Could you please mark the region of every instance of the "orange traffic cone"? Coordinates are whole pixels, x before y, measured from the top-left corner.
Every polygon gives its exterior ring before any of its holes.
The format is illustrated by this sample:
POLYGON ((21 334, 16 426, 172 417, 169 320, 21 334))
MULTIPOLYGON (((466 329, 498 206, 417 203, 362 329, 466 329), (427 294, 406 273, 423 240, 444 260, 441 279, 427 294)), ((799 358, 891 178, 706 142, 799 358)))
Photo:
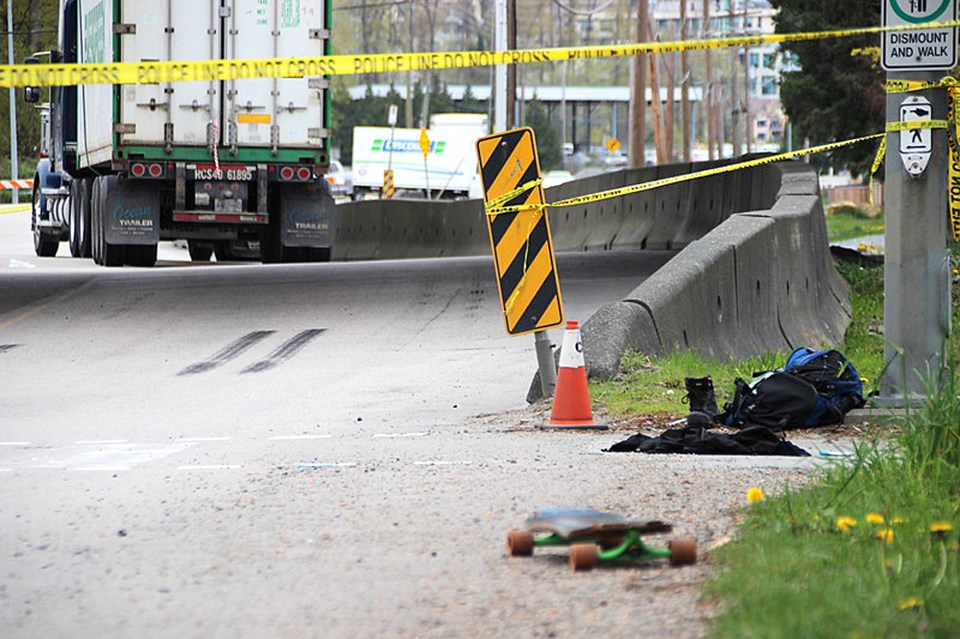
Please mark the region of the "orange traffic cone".
POLYGON ((607 426, 595 423, 593 420, 580 332, 578 321, 572 320, 567 322, 559 361, 559 367, 550 422, 541 428, 568 429, 606 430, 607 426))

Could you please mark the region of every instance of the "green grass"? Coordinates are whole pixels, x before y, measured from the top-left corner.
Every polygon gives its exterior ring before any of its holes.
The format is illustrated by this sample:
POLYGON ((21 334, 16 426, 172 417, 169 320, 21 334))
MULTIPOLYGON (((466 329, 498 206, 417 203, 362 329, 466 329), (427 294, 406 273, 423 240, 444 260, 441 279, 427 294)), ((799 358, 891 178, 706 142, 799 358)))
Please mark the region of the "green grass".
MULTIPOLYGON (((947 343, 948 370, 943 379, 928 384, 924 406, 911 410, 897 427, 875 432, 858 445, 852 458, 824 462, 805 487, 791 489, 776 485, 759 486, 769 493, 784 492, 743 508, 738 538, 710 554, 719 571, 706 588, 707 596, 717 598, 724 607, 711 630, 714 637, 814 638, 853 637, 960 637, 960 477, 960 372, 960 331, 954 330, 947 343), (857 524, 843 532, 838 526, 838 518, 851 518, 857 524), (930 529, 934 524, 945 524, 950 529, 938 534, 930 529)), ((734 376, 749 378, 752 372, 782 365, 787 353, 772 353, 743 362, 712 362, 689 352, 678 352, 658 359, 630 353, 624 360, 625 372, 618 381, 591 385, 599 409, 618 415, 685 414, 683 378, 712 374, 720 404, 732 394, 734 376)), ((838 267, 851 286, 853 319, 841 348, 866 379, 865 391, 875 390, 884 366, 882 327, 883 309, 883 268, 846 264, 838 267)), ((960 253, 954 245, 952 256, 953 327, 960 327, 960 253)))
MULTIPOLYGON (((714 637, 956 637, 960 631, 960 498, 960 379, 949 375, 937 388, 931 385, 926 406, 907 415, 900 435, 881 444, 876 439, 860 444, 853 459, 836 463, 810 486, 747 506, 737 540, 717 550, 712 556, 722 570, 707 587, 706 595, 720 598, 726 605, 713 630, 714 637), (844 533, 837 524, 840 517, 849 517, 857 523, 844 533), (932 524, 947 523, 952 529, 943 533, 930 532, 932 524), (882 523, 868 520, 869 515, 882 518, 882 523)), ((769 491, 779 487, 761 486, 769 491)))
POLYGON ((872 235, 882 234, 885 228, 883 215, 870 217, 861 209, 853 207, 838 207, 832 212, 826 215, 826 222, 829 241, 834 242, 872 235))

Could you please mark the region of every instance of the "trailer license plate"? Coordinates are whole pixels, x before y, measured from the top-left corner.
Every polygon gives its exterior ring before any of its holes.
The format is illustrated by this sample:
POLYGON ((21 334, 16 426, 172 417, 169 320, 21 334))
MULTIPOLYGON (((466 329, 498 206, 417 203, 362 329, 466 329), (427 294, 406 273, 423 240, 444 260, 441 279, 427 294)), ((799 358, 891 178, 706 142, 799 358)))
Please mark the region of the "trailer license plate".
POLYGON ((220 212, 243 212, 243 202, 238 199, 225 199, 217 198, 214 202, 214 210, 220 212))
POLYGON ((208 181, 221 180, 240 182, 247 182, 252 181, 253 177, 252 171, 245 168, 237 168, 221 169, 220 174, 214 169, 205 169, 197 168, 195 171, 195 179, 199 181, 204 180, 208 181))

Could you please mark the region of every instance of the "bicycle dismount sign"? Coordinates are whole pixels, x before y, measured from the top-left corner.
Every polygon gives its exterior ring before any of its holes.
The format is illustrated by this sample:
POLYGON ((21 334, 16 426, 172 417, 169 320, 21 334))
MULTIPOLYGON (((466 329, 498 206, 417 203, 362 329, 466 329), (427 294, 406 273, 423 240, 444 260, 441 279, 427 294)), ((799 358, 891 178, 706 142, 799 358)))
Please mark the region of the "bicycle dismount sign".
MULTIPOLYGON (((950 70, 957 64, 957 27, 945 28, 919 29, 885 32, 883 36, 882 65, 888 71, 950 70)), ((949 22, 957 19, 957 0, 883 0, 883 26, 904 26, 919 25, 934 22, 949 22)))

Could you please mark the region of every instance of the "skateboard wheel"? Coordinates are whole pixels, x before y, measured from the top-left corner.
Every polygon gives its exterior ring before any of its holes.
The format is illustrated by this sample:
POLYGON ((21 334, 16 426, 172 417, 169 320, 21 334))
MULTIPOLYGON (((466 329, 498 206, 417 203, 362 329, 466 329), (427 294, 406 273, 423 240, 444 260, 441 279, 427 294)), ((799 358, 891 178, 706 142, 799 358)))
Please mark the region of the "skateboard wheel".
POLYGON ((569 558, 571 567, 575 571, 591 569, 599 563, 599 547, 594 544, 573 544, 570 549, 569 558))
POLYGON ((668 544, 671 553, 669 561, 671 565, 680 565, 697 563, 697 547, 696 540, 691 537, 682 537, 671 540, 668 544))
POLYGON ((533 554, 534 540, 533 534, 529 531, 513 530, 508 533, 507 542, 508 553, 512 556, 529 556, 533 554))

